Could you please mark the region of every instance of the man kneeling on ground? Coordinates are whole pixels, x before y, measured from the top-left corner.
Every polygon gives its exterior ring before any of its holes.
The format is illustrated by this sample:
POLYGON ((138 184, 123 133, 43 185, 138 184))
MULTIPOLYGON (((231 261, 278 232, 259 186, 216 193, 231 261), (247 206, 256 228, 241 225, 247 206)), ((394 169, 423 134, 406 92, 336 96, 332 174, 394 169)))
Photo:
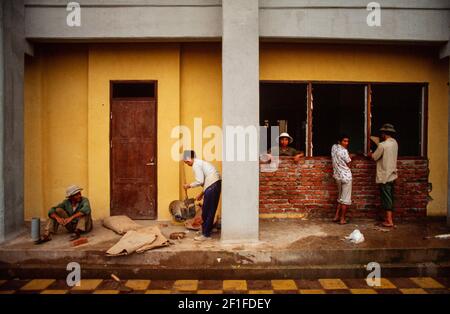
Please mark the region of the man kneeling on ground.
POLYGON ((71 234, 72 232, 71 240, 75 240, 79 238, 82 233, 86 233, 91 231, 93 227, 90 204, 88 198, 82 196, 81 194, 82 188, 76 185, 71 185, 66 190, 66 199, 58 205, 50 209, 48 213, 49 218, 50 218, 45 229, 45 233, 42 241, 47 241, 51 239, 50 233, 56 234, 60 225, 65 227, 71 234))

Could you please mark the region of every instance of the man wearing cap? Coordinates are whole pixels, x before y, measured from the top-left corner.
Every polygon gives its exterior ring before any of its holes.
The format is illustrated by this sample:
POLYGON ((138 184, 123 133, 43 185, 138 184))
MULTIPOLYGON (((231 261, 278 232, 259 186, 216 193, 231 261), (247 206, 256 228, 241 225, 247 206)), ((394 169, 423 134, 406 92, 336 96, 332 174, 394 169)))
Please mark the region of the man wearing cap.
POLYGON ((398 143, 393 137, 396 131, 392 124, 384 124, 380 130, 382 142, 379 143, 377 148, 374 153, 369 152, 368 156, 376 162, 376 182, 380 187, 380 193, 382 206, 386 213, 385 221, 381 224, 386 227, 394 227, 392 214, 394 210, 393 206, 394 198, 394 183, 397 178, 397 167, 398 147, 398 143))
POLYGON ((204 198, 202 209, 202 235, 194 238, 197 241, 203 241, 211 239, 211 235, 214 223, 214 220, 220 198, 221 190, 221 177, 217 169, 209 162, 196 158, 195 152, 191 150, 188 150, 183 152, 183 160, 185 164, 193 168, 195 179, 195 181, 189 184, 184 184, 184 189, 187 190, 187 189, 202 186, 203 190, 197 197, 198 202, 199 201, 204 198))
POLYGON ((44 240, 50 240, 50 233, 56 233, 60 225, 64 226, 69 232, 73 233, 71 239, 74 240, 79 238, 81 233, 90 232, 93 227, 91 215, 91 210, 89 200, 81 195, 82 188, 76 185, 71 185, 66 190, 66 199, 56 206, 51 208, 48 213, 49 219, 48 223, 45 229, 44 240))
MULTIPOLYGON (((304 152, 298 151, 294 148, 287 145, 291 144, 293 142, 293 138, 287 133, 285 132, 280 134, 277 141, 278 141, 279 145, 278 152, 278 156, 294 156, 297 162, 300 158, 304 156, 304 152)), ((268 152, 271 154, 276 154, 276 148, 270 148, 272 149, 268 152)))

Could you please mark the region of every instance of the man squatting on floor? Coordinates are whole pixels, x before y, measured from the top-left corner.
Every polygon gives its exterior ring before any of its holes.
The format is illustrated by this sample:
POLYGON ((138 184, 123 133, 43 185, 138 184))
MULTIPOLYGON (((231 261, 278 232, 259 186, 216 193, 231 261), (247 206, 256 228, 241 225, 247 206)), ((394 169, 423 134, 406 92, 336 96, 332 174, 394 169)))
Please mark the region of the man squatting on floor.
POLYGON ((210 163, 197 158, 195 152, 191 150, 188 150, 183 152, 183 160, 185 164, 192 167, 195 177, 195 181, 189 184, 184 184, 184 189, 186 189, 202 186, 203 190, 197 197, 197 202, 204 198, 202 210, 202 235, 194 238, 197 241, 204 241, 210 239, 213 227, 215 215, 216 213, 220 197, 221 189, 221 178, 217 169, 210 163))
POLYGON ((48 213, 49 219, 45 229, 44 237, 38 242, 45 242, 51 240, 51 233, 56 234, 60 225, 65 227, 69 232, 73 233, 71 237, 72 241, 78 239, 82 233, 86 233, 91 231, 93 227, 89 200, 81 195, 82 188, 76 185, 71 185, 66 190, 66 199, 56 206, 51 208, 48 213))

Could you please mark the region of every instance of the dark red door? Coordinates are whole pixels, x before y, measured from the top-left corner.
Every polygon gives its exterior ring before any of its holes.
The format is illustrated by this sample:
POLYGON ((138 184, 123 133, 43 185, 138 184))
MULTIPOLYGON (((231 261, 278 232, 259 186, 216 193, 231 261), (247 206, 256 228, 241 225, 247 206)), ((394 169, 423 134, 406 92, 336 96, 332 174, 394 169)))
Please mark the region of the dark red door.
POLYGON ((156 100, 136 100, 112 99, 111 106, 111 215, 126 215, 133 219, 156 219, 157 215, 156 196, 156 106, 156 100))

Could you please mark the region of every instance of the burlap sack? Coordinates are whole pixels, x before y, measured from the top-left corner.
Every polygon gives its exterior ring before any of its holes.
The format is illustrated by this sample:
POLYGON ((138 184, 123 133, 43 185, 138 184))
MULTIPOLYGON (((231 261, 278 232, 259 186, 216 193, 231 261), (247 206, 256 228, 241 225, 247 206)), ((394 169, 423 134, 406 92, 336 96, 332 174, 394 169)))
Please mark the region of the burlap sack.
POLYGON ((109 256, 117 256, 128 255, 134 252, 141 253, 151 249, 162 247, 170 245, 170 242, 164 236, 156 225, 148 227, 142 228, 136 231, 134 230, 128 231, 118 242, 105 253, 109 256))
POLYGON ((154 242, 157 236, 154 234, 141 233, 137 231, 131 230, 126 233, 117 243, 105 253, 109 256, 115 256, 128 255, 134 252, 145 245, 154 242))
POLYGON ((108 217, 103 220, 103 226, 114 231, 115 232, 121 235, 122 235, 132 230, 137 230, 141 228, 143 228, 143 226, 135 222, 127 216, 123 215, 118 215, 120 216, 112 216, 108 217))
POLYGON ((146 244, 135 251, 138 253, 141 253, 146 251, 149 250, 161 247, 169 246, 171 244, 170 243, 166 237, 161 233, 160 229, 156 226, 151 226, 139 230, 140 233, 144 233, 157 235, 156 236, 156 240, 151 243, 146 244))

